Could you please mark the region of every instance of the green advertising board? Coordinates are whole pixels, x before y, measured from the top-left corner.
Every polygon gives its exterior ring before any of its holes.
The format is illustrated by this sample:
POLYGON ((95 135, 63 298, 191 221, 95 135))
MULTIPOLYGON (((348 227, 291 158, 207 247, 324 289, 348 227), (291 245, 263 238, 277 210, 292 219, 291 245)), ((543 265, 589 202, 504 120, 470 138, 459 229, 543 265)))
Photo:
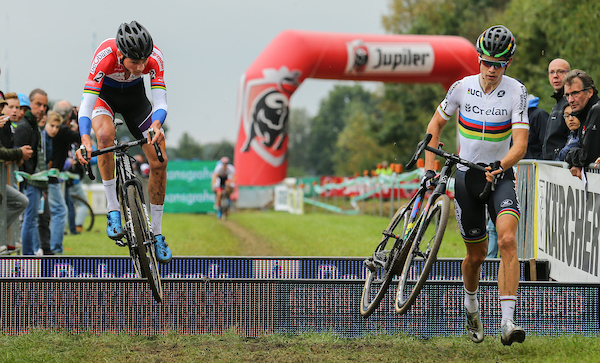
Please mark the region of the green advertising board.
POLYGON ((205 213, 214 211, 215 196, 211 188, 211 177, 217 163, 217 161, 179 161, 169 161, 167 171, 167 188, 164 207, 165 213, 205 213))

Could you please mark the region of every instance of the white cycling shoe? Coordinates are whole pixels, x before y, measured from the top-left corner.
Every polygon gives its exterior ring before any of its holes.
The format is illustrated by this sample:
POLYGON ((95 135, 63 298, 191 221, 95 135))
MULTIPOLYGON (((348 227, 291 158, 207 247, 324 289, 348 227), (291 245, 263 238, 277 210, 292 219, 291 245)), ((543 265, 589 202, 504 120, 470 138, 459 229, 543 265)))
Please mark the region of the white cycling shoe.
POLYGON ((474 343, 481 343, 484 339, 484 330, 483 325, 480 319, 480 315, 479 310, 473 313, 469 313, 467 310, 466 315, 466 319, 467 323, 466 328, 469 336, 474 343))
POLYGON ((512 320, 508 320, 502 327, 501 332, 501 340, 502 344, 510 346, 513 342, 521 343, 525 340, 526 334, 523 328, 519 326, 515 325, 515 324, 512 320))

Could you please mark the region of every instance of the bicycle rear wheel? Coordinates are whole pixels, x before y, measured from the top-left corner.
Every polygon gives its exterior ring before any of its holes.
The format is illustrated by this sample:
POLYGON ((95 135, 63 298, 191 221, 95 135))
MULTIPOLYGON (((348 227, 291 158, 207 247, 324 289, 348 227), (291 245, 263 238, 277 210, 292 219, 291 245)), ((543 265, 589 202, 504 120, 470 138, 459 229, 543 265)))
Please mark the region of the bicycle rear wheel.
POLYGON ((135 185, 129 185, 126 190, 127 202, 130 212, 133 231, 132 241, 130 241, 130 251, 135 265, 141 267, 142 278, 147 278, 148 282, 153 293, 154 298, 157 302, 161 302, 163 293, 162 284, 154 247, 154 242, 145 205, 143 204, 142 199, 135 185))
POLYGON ((82 226, 83 230, 89 231, 93 228, 95 216, 93 211, 87 200, 77 195, 70 195, 73 201, 76 209, 76 215, 80 214, 79 209, 82 208, 87 210, 87 216, 83 225, 82 226))
POLYGON ((449 198, 446 194, 442 194, 436 200, 421 223, 419 229, 406 258, 400 278, 395 301, 395 309, 397 313, 402 314, 406 313, 416 300, 430 273, 433 265, 437 259, 437 254, 439 250, 448 220, 450 207, 450 202, 449 198), (409 279, 416 282, 411 286, 409 283, 409 279))
POLYGON ((404 260, 410 243, 405 243, 402 238, 406 229, 408 220, 410 216, 410 211, 405 206, 397 211, 391 220, 387 228, 383 233, 384 236, 372 256, 365 260, 364 262, 368 269, 362 293, 360 304, 360 312, 362 316, 367 317, 373 313, 386 293, 394 275, 401 271, 402 266, 398 263, 404 260), (400 237, 396 239, 393 235, 400 237))

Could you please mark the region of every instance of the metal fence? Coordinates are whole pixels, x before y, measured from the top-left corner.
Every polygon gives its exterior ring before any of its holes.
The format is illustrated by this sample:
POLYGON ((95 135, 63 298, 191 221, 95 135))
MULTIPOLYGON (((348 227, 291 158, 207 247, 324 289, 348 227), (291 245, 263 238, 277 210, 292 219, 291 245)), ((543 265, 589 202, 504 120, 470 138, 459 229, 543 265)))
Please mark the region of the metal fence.
MULTIPOLYGON (((204 256, 200 257, 174 257, 170 263, 160 268, 162 278, 175 279, 275 279, 300 280, 304 279, 327 280, 365 280, 367 271, 363 257, 235 257, 204 256)), ((131 259, 127 256, 66 256, 5 256, 0 259, 0 278, 21 278, 108 279, 130 279, 136 277, 131 259)), ((461 258, 439 258, 430 273, 429 281, 462 281, 461 258)), ((534 265, 530 260, 520 259, 520 281, 549 281, 549 267, 546 260, 537 260, 534 265)), ((493 282, 497 280, 500 259, 486 259, 481 268, 481 281, 493 282)))

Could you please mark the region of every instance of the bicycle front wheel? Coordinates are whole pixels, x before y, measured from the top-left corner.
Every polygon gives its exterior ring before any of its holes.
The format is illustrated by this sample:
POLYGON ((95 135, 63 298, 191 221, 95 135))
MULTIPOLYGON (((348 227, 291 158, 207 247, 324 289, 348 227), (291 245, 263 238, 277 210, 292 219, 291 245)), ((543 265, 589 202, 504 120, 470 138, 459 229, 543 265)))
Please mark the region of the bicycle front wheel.
POLYGON ((442 241, 448 220, 450 208, 450 202, 449 198, 445 193, 438 197, 421 222, 417 234, 407 255, 400 278, 395 301, 395 309, 398 314, 405 314, 408 310, 415 302, 429 275, 433 265, 437 259, 437 254, 442 241), (414 284, 409 284, 409 280, 414 282, 414 284))
POLYGON ((379 305, 389 286, 395 274, 401 270, 400 262, 404 261, 410 243, 406 243, 402 240, 410 214, 408 209, 405 206, 397 211, 390 222, 387 228, 383 233, 384 236, 372 256, 365 260, 364 262, 367 267, 367 273, 362 293, 360 304, 360 312, 362 316, 367 317, 371 315, 379 305), (400 236, 399 240, 392 235, 400 236))
POLYGON ((147 279, 153 294, 154 299, 158 302, 162 301, 163 292, 160 274, 154 248, 154 242, 145 205, 143 204, 142 199, 135 185, 128 185, 126 191, 128 205, 130 212, 133 231, 132 241, 130 241, 130 251, 135 265, 141 267, 142 277, 147 279))
POLYGON ((229 204, 230 202, 226 192, 224 191, 223 190, 220 204, 221 212, 221 219, 225 221, 227 219, 229 211, 229 204))

